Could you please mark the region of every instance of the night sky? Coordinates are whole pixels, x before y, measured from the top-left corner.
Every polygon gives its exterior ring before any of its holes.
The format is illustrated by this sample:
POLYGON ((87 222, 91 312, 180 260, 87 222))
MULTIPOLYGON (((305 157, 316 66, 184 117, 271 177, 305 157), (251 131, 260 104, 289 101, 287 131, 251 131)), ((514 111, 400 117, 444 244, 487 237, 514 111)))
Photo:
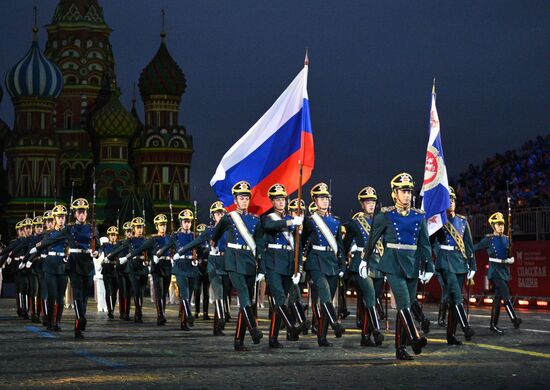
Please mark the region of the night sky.
MULTIPOLYGON (((412 173, 420 189, 426 148, 432 79, 436 77, 443 146, 450 176, 496 153, 520 146, 526 140, 548 133, 550 120, 550 3, 546 1, 403 1, 342 0, 338 1, 262 0, 235 1, 100 0, 107 24, 114 30, 110 38, 115 55, 117 81, 123 92, 122 101, 129 109, 133 83, 156 52, 160 43, 161 8, 166 8, 167 48, 186 74, 188 86, 181 105, 181 122, 194 138, 195 151, 191 173, 192 193, 205 208, 216 198, 208 184, 223 153, 259 119, 302 68, 305 48, 309 47, 310 59, 308 87, 316 151, 315 171, 305 189, 319 181, 332 182, 333 212, 347 218, 351 209, 357 209, 356 194, 364 185, 374 185, 385 204, 389 203, 389 179, 402 170, 412 173)), ((57 1, 53 0, 0 1, 2 28, 0 43, 0 73, 5 94, 0 106, 0 117, 12 126, 13 108, 3 82, 6 73, 26 52, 31 42, 32 6, 39 6, 39 25, 50 23, 57 1)), ((46 39, 46 30, 40 29, 40 38, 42 50, 46 39)))

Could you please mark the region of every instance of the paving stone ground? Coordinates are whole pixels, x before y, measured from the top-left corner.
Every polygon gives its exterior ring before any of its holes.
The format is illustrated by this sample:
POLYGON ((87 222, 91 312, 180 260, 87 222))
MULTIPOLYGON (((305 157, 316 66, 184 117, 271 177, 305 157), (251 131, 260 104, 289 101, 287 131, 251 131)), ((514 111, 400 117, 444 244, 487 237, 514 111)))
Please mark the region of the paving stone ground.
MULTIPOLYGON (((66 309, 61 333, 49 332, 41 325, 17 318, 13 299, 0 299, 0 388, 195 388, 199 389, 230 388, 334 388, 421 389, 432 388, 459 389, 545 389, 550 377, 550 310, 519 310, 524 322, 519 331, 513 329, 505 313, 501 312, 501 324, 505 331, 505 336, 494 335, 488 330, 489 307, 471 308, 471 322, 477 333, 473 340, 461 346, 448 346, 445 341, 445 330, 432 323, 428 346, 411 362, 399 362, 395 360, 393 331, 395 312, 390 310, 390 331, 385 331, 386 339, 381 348, 367 348, 359 346, 360 334, 353 314, 343 322, 348 330, 340 340, 329 335, 334 347, 319 349, 314 335, 302 336, 299 342, 288 342, 281 336, 285 348, 271 351, 265 336, 259 345, 253 345, 248 335, 245 341, 251 351, 241 354, 233 351, 234 320, 226 325, 226 337, 213 337, 211 321, 197 320, 191 332, 180 331, 177 318, 178 306, 167 307, 168 324, 157 327, 153 306, 147 298, 143 324, 108 319, 105 313, 97 313, 95 303, 90 300, 86 338, 80 341, 73 339, 72 324, 74 313, 66 309)), ((260 309, 259 324, 266 336, 268 330, 267 309, 260 309)), ((435 322, 437 314, 435 305, 427 304, 424 312, 435 322)), ((233 319, 237 309, 233 306, 233 319)))

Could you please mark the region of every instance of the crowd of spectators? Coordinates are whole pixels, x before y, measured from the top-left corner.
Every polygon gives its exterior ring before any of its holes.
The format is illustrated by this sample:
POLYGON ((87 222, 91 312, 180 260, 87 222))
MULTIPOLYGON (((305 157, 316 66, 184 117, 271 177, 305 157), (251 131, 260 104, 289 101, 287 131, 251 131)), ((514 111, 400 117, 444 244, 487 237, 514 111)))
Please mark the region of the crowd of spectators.
POLYGON ((512 150, 488 158, 480 165, 471 165, 462 173, 450 180, 460 200, 460 206, 461 212, 466 214, 489 213, 499 210, 503 211, 507 209, 507 181, 511 195, 513 208, 550 206, 550 134, 544 137, 540 136, 527 142, 517 150, 512 150))

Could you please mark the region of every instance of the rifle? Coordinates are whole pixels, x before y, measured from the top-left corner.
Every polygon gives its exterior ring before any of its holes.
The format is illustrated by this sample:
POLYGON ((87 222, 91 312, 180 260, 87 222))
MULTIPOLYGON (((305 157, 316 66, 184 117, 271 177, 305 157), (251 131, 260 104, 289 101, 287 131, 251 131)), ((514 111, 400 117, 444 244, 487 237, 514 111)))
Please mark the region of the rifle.
MULTIPOLYGON (((194 214, 193 219, 194 217, 193 224, 193 240, 195 240, 197 235, 197 202, 196 200, 193 202, 194 206, 194 214)), ((193 259, 193 264, 194 264, 198 261, 197 258, 197 249, 193 249, 192 255, 193 259)))
MULTIPOLYGON (((509 188, 509 182, 507 179, 506 184, 507 197, 508 215, 508 229, 507 233, 508 243, 507 257, 510 258, 512 255, 512 217, 511 200, 511 196, 509 188)), ((517 291, 516 289, 516 294, 514 295, 513 302, 515 302, 517 298, 517 291)))
POLYGON ((385 322, 386 330, 389 330, 389 326, 388 309, 388 284, 386 276, 384 281, 385 285, 385 322))
MULTIPOLYGON (((96 198, 96 191, 95 170, 95 166, 93 169, 93 184, 92 182, 93 195, 91 213, 92 220, 91 223, 92 234, 91 243, 91 249, 92 253, 96 253, 96 238, 97 240, 96 231, 96 220, 95 216, 96 198)), ((71 199, 71 203, 72 205, 72 201, 71 199)))
MULTIPOLYGON (((74 181, 72 181, 71 184, 71 193, 69 209, 69 214, 67 219, 67 223, 68 225, 71 221, 72 211, 72 206, 74 198, 74 181)), ((95 177, 95 168, 94 166, 93 174, 95 177)))
MULTIPOLYGON (((144 198, 142 198, 142 213, 144 224, 143 233, 143 237, 145 236, 146 222, 146 215, 144 198)), ((146 267, 148 264, 148 251, 144 251, 144 256, 143 263, 146 267)))

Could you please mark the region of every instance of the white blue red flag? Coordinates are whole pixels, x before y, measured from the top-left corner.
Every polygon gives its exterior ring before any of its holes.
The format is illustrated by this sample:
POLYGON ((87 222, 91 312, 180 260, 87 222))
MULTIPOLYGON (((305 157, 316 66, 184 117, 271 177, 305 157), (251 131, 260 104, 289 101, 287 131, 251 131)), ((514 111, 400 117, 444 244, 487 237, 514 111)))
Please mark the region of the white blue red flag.
POLYGON ((231 191, 232 186, 239 181, 244 180, 248 181, 253 189, 249 211, 256 214, 262 214, 272 206, 267 194, 270 186, 278 182, 284 185, 289 195, 298 189, 299 181, 300 161, 303 166, 303 184, 309 179, 314 166, 314 149, 307 90, 308 65, 306 60, 306 65, 268 111, 226 152, 218 166, 210 184, 219 198, 229 209, 234 208, 234 201, 231 191))
POLYGON ((421 194, 423 197, 422 204, 422 208, 426 213, 426 217, 429 234, 431 235, 441 228, 447 221, 446 211, 450 205, 450 196, 447 172, 444 160, 443 149, 441 140, 440 125, 436 104, 435 81, 432 92, 430 116, 429 137, 426 154, 424 178, 421 194))

